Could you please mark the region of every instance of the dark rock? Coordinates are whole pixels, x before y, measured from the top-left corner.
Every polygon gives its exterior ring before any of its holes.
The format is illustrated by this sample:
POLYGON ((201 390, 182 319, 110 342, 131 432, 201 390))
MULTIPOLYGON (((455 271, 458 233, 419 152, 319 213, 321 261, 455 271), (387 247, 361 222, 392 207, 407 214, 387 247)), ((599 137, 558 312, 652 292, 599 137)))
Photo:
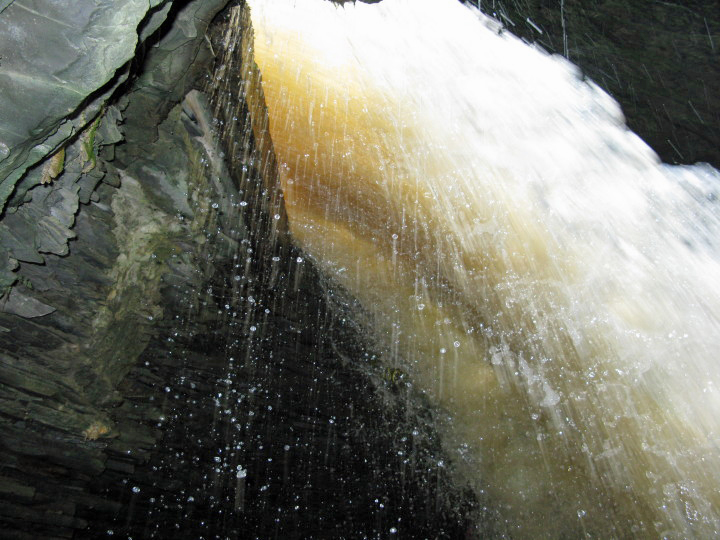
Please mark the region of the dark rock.
POLYGON ((29 295, 19 287, 14 287, 0 302, 0 310, 15 315, 26 318, 40 317, 53 312, 57 309, 45 304, 29 295))

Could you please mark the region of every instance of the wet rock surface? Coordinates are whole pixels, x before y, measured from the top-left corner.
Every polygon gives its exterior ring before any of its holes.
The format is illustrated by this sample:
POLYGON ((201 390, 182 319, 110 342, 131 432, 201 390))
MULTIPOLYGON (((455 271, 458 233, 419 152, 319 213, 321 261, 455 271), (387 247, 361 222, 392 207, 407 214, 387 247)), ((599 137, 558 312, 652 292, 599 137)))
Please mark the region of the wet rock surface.
MULTIPOLYGON (((16 498, 11 494, 21 488, 13 487, 0 518, 6 527, 15 530, 15 537, 70 536, 93 521, 77 517, 86 512, 90 518, 119 510, 117 502, 89 495, 89 485, 94 478, 113 470, 131 471, 153 445, 160 434, 124 412, 126 407, 145 396, 123 393, 123 381, 144 375, 135 373, 135 363, 154 333, 154 320, 162 316, 165 302, 161 294, 164 281, 176 281, 190 286, 199 283, 191 255, 199 249, 190 226, 178 226, 174 216, 163 213, 151 205, 136 180, 124 173, 115 173, 121 178, 118 189, 104 184, 94 194, 94 199, 76 215, 72 256, 47 258, 42 265, 23 265, 18 274, 26 286, 13 288, 13 295, 22 294, 36 303, 25 302, 21 315, 7 307, 0 317, 7 331, 0 335, 2 396, 0 406, 2 429, 3 474, 13 486, 23 486, 24 493, 34 493, 30 500, 16 498)), ((147 418, 157 414, 142 401, 133 407, 133 413, 147 418)))
MULTIPOLYGON (((374 360, 353 327, 327 310, 324 290, 312 286, 320 279, 306 261, 297 263, 298 252, 283 253, 274 287, 253 271, 243 272, 238 284, 233 264, 213 278, 204 307, 168 322, 164 335, 151 345, 140 360, 145 381, 154 381, 157 393, 150 397, 164 413, 160 422, 164 435, 147 459, 132 471, 108 472, 93 487, 102 497, 123 503, 114 522, 91 524, 89 536, 111 530, 116 535, 147 538, 187 537, 238 538, 384 538, 396 531, 409 537, 458 538, 471 528, 469 517, 475 509, 471 498, 449 488, 449 467, 438 461, 442 453, 432 430, 433 417, 427 410, 424 417, 408 410, 402 395, 410 389, 386 381, 387 400, 379 399, 375 382, 358 368, 374 360), (208 322, 198 327, 198 319, 208 322)), ((149 387, 133 381, 136 396, 149 387)), ((133 465, 133 458, 118 455, 117 459, 133 465)))

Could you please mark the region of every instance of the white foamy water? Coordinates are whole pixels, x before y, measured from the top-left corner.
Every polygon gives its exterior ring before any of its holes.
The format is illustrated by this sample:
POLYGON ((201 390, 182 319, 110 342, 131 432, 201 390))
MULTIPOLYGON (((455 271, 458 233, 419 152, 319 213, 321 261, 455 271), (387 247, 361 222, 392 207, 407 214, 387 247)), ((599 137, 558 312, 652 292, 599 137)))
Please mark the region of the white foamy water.
POLYGON ((717 359, 720 342, 720 224, 716 196, 720 175, 709 166, 669 167, 626 127, 618 105, 562 58, 548 55, 503 32, 496 22, 451 0, 395 0, 338 7, 324 0, 250 0, 256 62, 261 72, 272 140, 291 230, 298 244, 333 278, 349 289, 372 316, 367 328, 387 352, 386 362, 408 370, 416 384, 454 417, 447 440, 470 446, 473 457, 458 464, 477 490, 487 493, 499 516, 497 530, 512 537, 640 536, 711 537, 720 529, 720 366, 717 359))

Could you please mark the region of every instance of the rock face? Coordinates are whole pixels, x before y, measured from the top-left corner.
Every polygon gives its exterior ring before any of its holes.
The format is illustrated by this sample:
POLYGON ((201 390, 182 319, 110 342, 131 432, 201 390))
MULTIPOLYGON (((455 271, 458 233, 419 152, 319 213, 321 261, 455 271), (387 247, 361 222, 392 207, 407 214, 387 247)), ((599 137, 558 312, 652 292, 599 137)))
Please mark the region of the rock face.
POLYGON ((15 282, 15 261, 43 263, 42 253, 67 254, 67 240, 74 237, 72 218, 77 211, 78 195, 86 200, 105 173, 101 165, 96 168, 96 153, 100 147, 119 143, 122 137, 116 126, 122 119, 112 95, 125 91, 136 94, 133 107, 146 111, 135 115, 145 123, 150 117, 156 124, 192 85, 198 73, 188 68, 196 60, 208 59, 209 50, 203 36, 211 17, 227 2, 185 3, 185 7, 169 2, 9 2, 5 3, 0 14, 0 30, 7 41, 0 63, 0 117, 4 119, 0 131, 0 206, 7 216, 32 199, 33 211, 23 208, 25 225, 3 222, 12 232, 5 232, 0 260, 0 287, 7 288, 15 282), (134 72, 132 84, 127 81, 131 71, 131 60, 139 53, 146 61, 142 73, 134 72), (172 18, 173 28, 159 37, 158 29, 168 18, 172 18), (59 207, 63 217, 43 218, 59 207), (151 47, 149 53, 143 55, 144 47, 151 47), (51 183, 49 188, 33 189, 51 183))
MULTIPOLYGON (((187 174, 160 179, 142 171, 135 172, 115 158, 115 146, 145 114, 137 104, 132 113, 126 100, 111 98, 120 87, 141 97, 160 121, 180 98, 192 86, 202 68, 188 69, 199 53, 211 56, 203 37, 208 23, 225 2, 206 2, 174 7, 172 2, 107 2, 5 2, 0 17, 5 44, 0 72, 1 158, 0 175, 3 215, 0 227, 2 262, 0 390, 2 472, 0 521, 10 537, 68 536, 99 520, 113 521, 119 503, 91 493, 91 479, 111 471, 127 472, 140 463, 161 434, 155 427, 162 412, 137 385, 152 383, 151 375, 136 364, 150 340, 156 320, 174 304, 162 295, 169 283, 196 288, 201 281, 194 258, 199 250, 203 219, 195 219, 211 196, 221 196, 194 178, 188 187, 187 174), (192 210, 186 201, 187 221, 179 221, 174 203, 161 207, 153 198, 156 190, 164 190, 178 199, 194 196, 199 208, 192 210), (144 73, 133 72, 131 61, 143 46, 153 45, 144 73), (173 27, 159 35, 157 30, 168 19, 173 27), (172 50, 176 61, 158 67, 172 50)), ((173 139, 153 137, 176 157, 175 167, 188 170, 191 153, 203 147, 182 139, 182 131, 173 139)), ((182 127, 179 108, 171 117, 170 124, 182 127)), ((153 162, 150 147, 144 159, 153 162)))
MULTIPOLYGON (((429 410, 411 414, 402 404, 411 388, 385 373, 337 309, 331 314, 314 269, 288 243, 275 218, 280 202, 267 199, 251 134, 242 135, 244 116, 222 117, 198 89, 217 51, 233 44, 205 37, 209 23, 226 2, 124 3, 3 3, 0 23, 14 50, 1 61, 3 215, 0 224, 1 262, 0 341, 0 527, 7 538, 91 538, 113 534, 163 538, 176 529, 192 539, 205 534, 297 537, 342 535, 346 528, 375 536, 397 527, 436 537, 463 535, 473 500, 449 489, 429 410), (227 160, 216 139, 214 114, 239 130, 227 160), (360 359, 363 372, 351 367, 360 359)), ((239 83, 230 98, 244 107, 239 83)))
POLYGON ((155 8, 163 1, 145 2, 141 1, 117 2, 109 0, 97 3, 81 2, 6 2, 0 21, 0 30, 4 36, 12 36, 12 47, 5 49, 0 74, 3 91, 0 101, 0 114, 4 120, 1 135, 3 148, 0 199, 3 208, 17 180, 34 164, 61 145, 69 134, 82 128, 95 116, 102 101, 93 108, 81 107, 84 101, 113 80, 118 84, 127 76, 128 62, 134 55, 141 36, 157 29, 171 4, 155 13, 155 8))
MULTIPOLYGON (((349 531, 380 537, 395 529, 408 536, 454 538, 469 534, 469 520, 489 511, 451 485, 432 425, 439 419, 418 401, 401 373, 386 373, 342 314, 344 300, 330 309, 318 274, 284 236, 281 201, 270 197, 257 169, 259 147, 247 130, 241 83, 223 63, 222 50, 233 45, 220 30, 231 12, 207 28, 228 0, 60 0, 0 0, 0 411, 0 536, 11 538, 92 538, 114 533, 138 537, 172 537, 216 534, 292 538, 341 536, 349 531), (211 72, 225 79, 208 81, 226 95, 199 92, 211 72), (229 144, 223 151, 214 136, 219 126, 229 144)), ((708 1, 689 10, 656 2, 647 13, 608 1, 590 9, 568 0, 565 8, 569 55, 622 100, 631 122, 665 158, 718 162, 717 55, 719 22, 708 1), (693 29, 686 41, 677 37, 681 19, 693 29), (648 67, 647 80, 629 73, 630 66, 648 67), (638 29, 647 20, 660 30, 638 29), (687 57, 682 42, 693 44, 687 57)), ((535 38, 549 49, 563 52, 560 19, 541 2, 526 2, 529 12, 501 12, 512 30, 535 38)))

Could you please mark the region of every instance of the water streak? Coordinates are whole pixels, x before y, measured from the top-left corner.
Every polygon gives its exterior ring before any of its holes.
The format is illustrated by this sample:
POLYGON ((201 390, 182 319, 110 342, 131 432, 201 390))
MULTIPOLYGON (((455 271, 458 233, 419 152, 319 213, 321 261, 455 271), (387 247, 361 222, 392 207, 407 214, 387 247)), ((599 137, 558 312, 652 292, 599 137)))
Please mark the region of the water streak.
MULTIPOLYGON (((719 173, 708 167, 671 167, 661 164, 653 152, 627 128, 617 104, 562 57, 551 56, 512 37, 494 21, 451 0, 385 0, 380 3, 337 6, 323 0, 249 0, 255 38, 250 51, 257 62, 290 230, 298 244, 335 280, 351 291, 373 317, 366 325, 387 352, 390 366, 402 361, 416 384, 454 417, 448 439, 473 451, 458 464, 477 489, 489 492, 509 536, 534 538, 584 534, 607 536, 714 536, 720 528, 720 399, 717 348, 720 337, 720 221, 715 200, 719 173)), ((265 128, 255 109, 256 134, 265 128)))

